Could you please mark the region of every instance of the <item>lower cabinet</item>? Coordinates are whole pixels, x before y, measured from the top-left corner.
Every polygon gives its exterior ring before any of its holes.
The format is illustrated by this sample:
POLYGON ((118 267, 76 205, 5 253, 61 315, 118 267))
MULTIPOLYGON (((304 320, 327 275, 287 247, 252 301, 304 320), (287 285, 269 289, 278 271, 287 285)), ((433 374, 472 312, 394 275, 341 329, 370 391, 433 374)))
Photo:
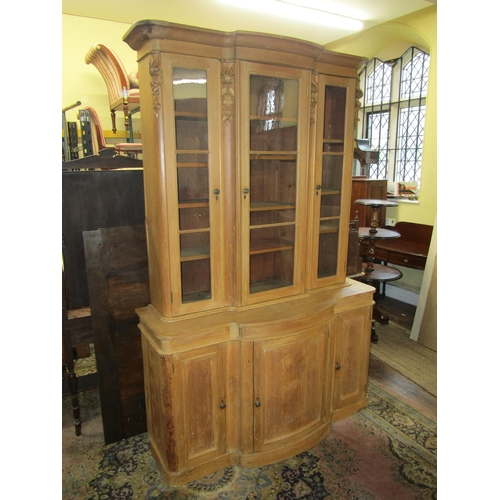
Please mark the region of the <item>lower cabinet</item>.
POLYGON ((230 465, 247 467, 261 466, 287 458, 310 448, 327 435, 333 421, 350 415, 366 404, 373 288, 354 282, 353 289, 343 290, 346 297, 329 293, 317 293, 302 299, 284 303, 214 314, 209 317, 164 321, 150 307, 139 310, 143 343, 147 413, 152 453, 169 485, 183 484, 230 465), (351 310, 349 293, 354 294, 351 310))
POLYGON ((340 313, 335 317, 335 353, 333 391, 333 420, 339 420, 352 414, 367 404, 367 391, 370 348, 370 335, 366 334, 371 330, 372 306, 360 308, 340 313))
POLYGON ((179 469, 193 467, 222 455, 226 452, 226 397, 225 392, 227 376, 226 357, 226 343, 222 343, 199 348, 173 355, 173 407, 177 409, 174 424, 178 438, 176 443, 178 454, 179 469))

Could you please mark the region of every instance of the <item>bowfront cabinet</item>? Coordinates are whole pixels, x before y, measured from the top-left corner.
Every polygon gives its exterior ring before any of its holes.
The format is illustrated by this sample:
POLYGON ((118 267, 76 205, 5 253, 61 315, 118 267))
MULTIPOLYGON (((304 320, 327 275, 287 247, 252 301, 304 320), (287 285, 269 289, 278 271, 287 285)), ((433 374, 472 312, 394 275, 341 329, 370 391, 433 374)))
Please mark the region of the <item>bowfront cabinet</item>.
POLYGON ((140 80, 146 214, 151 304, 138 311, 142 333, 148 425, 153 455, 169 484, 181 484, 229 465, 260 466, 305 451, 327 435, 332 422, 365 406, 373 287, 346 279, 351 171, 354 145, 357 69, 364 61, 357 57, 329 52, 310 42, 261 34, 217 32, 160 21, 141 21, 133 25, 123 38, 137 53, 140 80))

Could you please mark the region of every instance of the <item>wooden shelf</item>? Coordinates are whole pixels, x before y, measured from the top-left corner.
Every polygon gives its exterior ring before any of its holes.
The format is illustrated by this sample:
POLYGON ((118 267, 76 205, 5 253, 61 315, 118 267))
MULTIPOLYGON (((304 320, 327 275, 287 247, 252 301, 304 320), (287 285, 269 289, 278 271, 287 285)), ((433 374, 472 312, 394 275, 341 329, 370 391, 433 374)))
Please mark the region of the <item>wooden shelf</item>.
POLYGON ((211 297, 210 291, 206 291, 208 292, 200 292, 188 294, 184 294, 182 297, 182 302, 185 303, 189 303, 201 301, 210 299, 211 297))
POLYGON ((206 168, 208 167, 208 163, 206 162, 178 162, 177 165, 178 168, 206 168))
POLYGON ((287 242, 277 239, 264 239, 262 240, 255 240, 250 243, 250 255, 254 255, 258 254, 275 252, 279 251, 290 250, 294 248, 293 242, 287 242))
POLYGON ((322 196, 333 195, 339 195, 341 194, 341 190, 339 189, 323 189, 321 190, 321 194, 322 196))
POLYGON ((210 258, 210 248, 207 244, 206 246, 194 247, 183 249, 181 249, 181 262, 184 262, 196 260, 200 260, 210 258))
POLYGON ((287 153, 285 154, 281 152, 275 153, 267 151, 263 151, 259 152, 253 150, 250 155, 250 159, 255 161, 256 160, 265 160, 278 161, 276 160, 285 161, 296 161, 297 157, 297 153, 287 153))
POLYGON ((294 283, 287 282, 280 280, 270 280, 269 281, 252 283, 250 286, 250 293, 257 293, 269 290, 273 290, 279 288, 290 286, 294 283))
POLYGON ((333 226, 326 221, 322 222, 320 222, 320 234, 331 233, 338 233, 339 229, 338 225, 334 226, 333 226))
POLYGON ((188 208, 193 208, 208 207, 209 205, 209 200, 207 199, 201 199, 199 200, 179 201, 179 209, 188 208))
POLYGON ((205 113, 195 112, 182 111, 180 112, 175 112, 175 117, 186 118, 201 118, 206 120, 208 118, 206 114, 205 113))
POLYGON ((286 210, 295 209, 295 204, 291 203, 283 202, 279 201, 273 202, 267 201, 265 202, 251 202, 250 207, 250 212, 266 211, 277 210, 286 210))

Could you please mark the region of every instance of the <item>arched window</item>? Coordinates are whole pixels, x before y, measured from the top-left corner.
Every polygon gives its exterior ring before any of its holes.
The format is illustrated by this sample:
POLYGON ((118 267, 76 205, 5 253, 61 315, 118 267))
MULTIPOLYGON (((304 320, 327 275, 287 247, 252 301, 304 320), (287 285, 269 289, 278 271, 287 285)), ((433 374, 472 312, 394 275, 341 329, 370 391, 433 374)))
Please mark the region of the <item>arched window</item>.
POLYGON ((359 74, 361 88, 363 92, 363 99, 359 119, 357 136, 370 139, 371 148, 379 150, 379 164, 369 164, 368 178, 385 179, 403 184, 408 183, 415 184, 417 193, 420 184, 425 116, 425 103, 427 94, 430 56, 416 47, 411 47, 400 57, 386 62, 375 58, 369 61, 359 74))

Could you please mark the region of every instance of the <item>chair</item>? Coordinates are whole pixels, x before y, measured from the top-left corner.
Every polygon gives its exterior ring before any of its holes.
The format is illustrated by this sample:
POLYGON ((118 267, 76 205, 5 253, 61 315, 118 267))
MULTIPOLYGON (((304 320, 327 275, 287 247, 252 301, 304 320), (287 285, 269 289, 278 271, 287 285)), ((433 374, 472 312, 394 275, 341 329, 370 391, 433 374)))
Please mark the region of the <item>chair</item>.
MULTIPOLYGON (((91 139, 92 145, 97 145, 97 152, 93 146, 93 153, 96 154, 104 149, 109 149, 125 155, 134 155, 134 157, 142 153, 142 143, 125 143, 111 144, 113 145, 106 144, 104 134, 96 111, 91 107, 87 106, 82 109, 88 111, 88 116, 90 121, 91 139)), ((84 137, 82 135, 82 142, 85 153, 86 142, 84 137)))
POLYGON ((137 71, 127 75, 126 71, 122 63, 114 51, 103 43, 93 45, 86 54, 85 59, 86 64, 93 64, 100 73, 104 80, 107 88, 111 113, 112 125, 113 132, 116 133, 116 111, 123 110, 125 119, 125 129, 129 130, 129 114, 139 108, 140 104, 137 71))

